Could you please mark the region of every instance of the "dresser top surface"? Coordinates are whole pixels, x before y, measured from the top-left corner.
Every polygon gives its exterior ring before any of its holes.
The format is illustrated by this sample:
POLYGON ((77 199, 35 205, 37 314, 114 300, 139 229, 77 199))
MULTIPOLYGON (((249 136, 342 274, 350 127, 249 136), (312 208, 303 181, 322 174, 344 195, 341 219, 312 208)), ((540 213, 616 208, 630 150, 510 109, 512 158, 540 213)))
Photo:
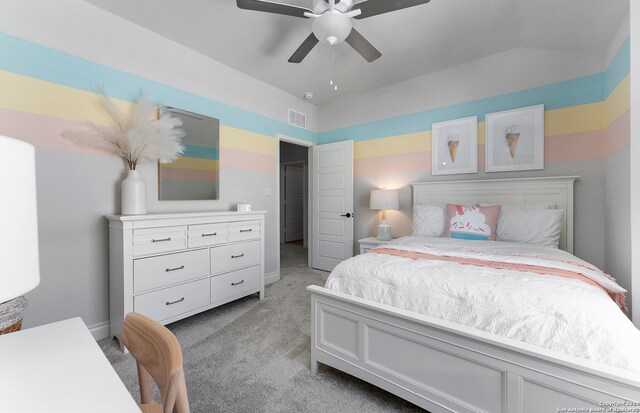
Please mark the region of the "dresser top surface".
POLYGON ((211 217, 230 216, 234 217, 245 216, 257 216, 264 215, 268 212, 265 210, 257 210, 255 211, 244 212, 234 211, 211 211, 189 212, 175 212, 153 213, 142 215, 107 215, 106 218, 111 221, 118 221, 122 222, 135 221, 140 221, 162 219, 189 218, 211 217))

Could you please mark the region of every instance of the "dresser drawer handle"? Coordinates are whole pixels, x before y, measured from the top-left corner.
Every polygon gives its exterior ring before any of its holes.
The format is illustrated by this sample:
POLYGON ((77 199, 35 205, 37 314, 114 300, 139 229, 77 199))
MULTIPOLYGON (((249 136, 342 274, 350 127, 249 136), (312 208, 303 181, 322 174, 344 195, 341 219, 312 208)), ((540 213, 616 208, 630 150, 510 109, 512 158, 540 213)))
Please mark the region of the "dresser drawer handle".
POLYGON ((175 301, 170 302, 168 301, 164 304, 168 306, 171 305, 181 302, 185 300, 185 297, 181 297, 181 298, 175 301))
POLYGON ((236 255, 232 255, 231 258, 233 259, 237 258, 244 257, 245 254, 243 252, 242 254, 236 255))
POLYGON ((242 233, 248 232, 252 232, 252 229, 244 229, 246 230, 241 229, 240 230, 239 232, 242 233))
POLYGON ((182 266, 174 268, 166 268, 165 271, 168 272, 180 270, 184 269, 185 267, 183 264, 182 266))
POLYGON ((202 234, 201 237, 205 237, 216 236, 217 234, 217 232, 213 232, 215 233, 202 234))
POLYGON ((245 280, 241 280, 241 281, 234 283, 232 281, 231 286, 241 285, 240 284, 244 283, 245 280))
POLYGON ((171 237, 166 237, 168 238, 160 239, 152 239, 152 243, 160 242, 171 241, 171 237))

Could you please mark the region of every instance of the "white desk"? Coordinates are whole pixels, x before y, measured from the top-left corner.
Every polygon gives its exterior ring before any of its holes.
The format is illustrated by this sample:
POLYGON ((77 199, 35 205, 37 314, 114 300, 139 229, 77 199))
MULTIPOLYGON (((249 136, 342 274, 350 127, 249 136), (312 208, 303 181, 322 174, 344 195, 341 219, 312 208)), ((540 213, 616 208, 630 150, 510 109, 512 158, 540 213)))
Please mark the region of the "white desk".
POLYGON ((0 336, 0 412, 20 413, 25 412, 77 413, 96 412, 140 413, 138 406, 80 318, 71 319, 0 336))

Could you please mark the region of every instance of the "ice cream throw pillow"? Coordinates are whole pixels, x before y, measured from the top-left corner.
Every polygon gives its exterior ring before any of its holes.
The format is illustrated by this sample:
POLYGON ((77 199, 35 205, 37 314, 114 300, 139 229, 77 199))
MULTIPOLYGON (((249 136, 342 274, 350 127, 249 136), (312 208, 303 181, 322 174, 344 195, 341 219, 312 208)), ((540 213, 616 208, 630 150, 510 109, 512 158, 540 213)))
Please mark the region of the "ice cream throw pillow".
POLYGON ((448 218, 448 229, 444 236, 454 238, 474 240, 496 240, 496 232, 497 222, 500 212, 501 206, 499 205, 484 207, 459 205, 447 204, 448 218))

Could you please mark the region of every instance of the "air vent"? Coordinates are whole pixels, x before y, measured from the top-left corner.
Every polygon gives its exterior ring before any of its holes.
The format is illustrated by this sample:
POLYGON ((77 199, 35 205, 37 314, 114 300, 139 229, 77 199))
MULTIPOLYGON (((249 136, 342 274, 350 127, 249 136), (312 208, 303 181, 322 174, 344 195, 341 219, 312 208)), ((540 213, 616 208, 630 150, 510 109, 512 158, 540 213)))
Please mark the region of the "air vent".
POLYGON ((290 125, 296 126, 301 128, 306 129, 306 115, 304 114, 291 109, 289 109, 288 116, 288 121, 290 125))

